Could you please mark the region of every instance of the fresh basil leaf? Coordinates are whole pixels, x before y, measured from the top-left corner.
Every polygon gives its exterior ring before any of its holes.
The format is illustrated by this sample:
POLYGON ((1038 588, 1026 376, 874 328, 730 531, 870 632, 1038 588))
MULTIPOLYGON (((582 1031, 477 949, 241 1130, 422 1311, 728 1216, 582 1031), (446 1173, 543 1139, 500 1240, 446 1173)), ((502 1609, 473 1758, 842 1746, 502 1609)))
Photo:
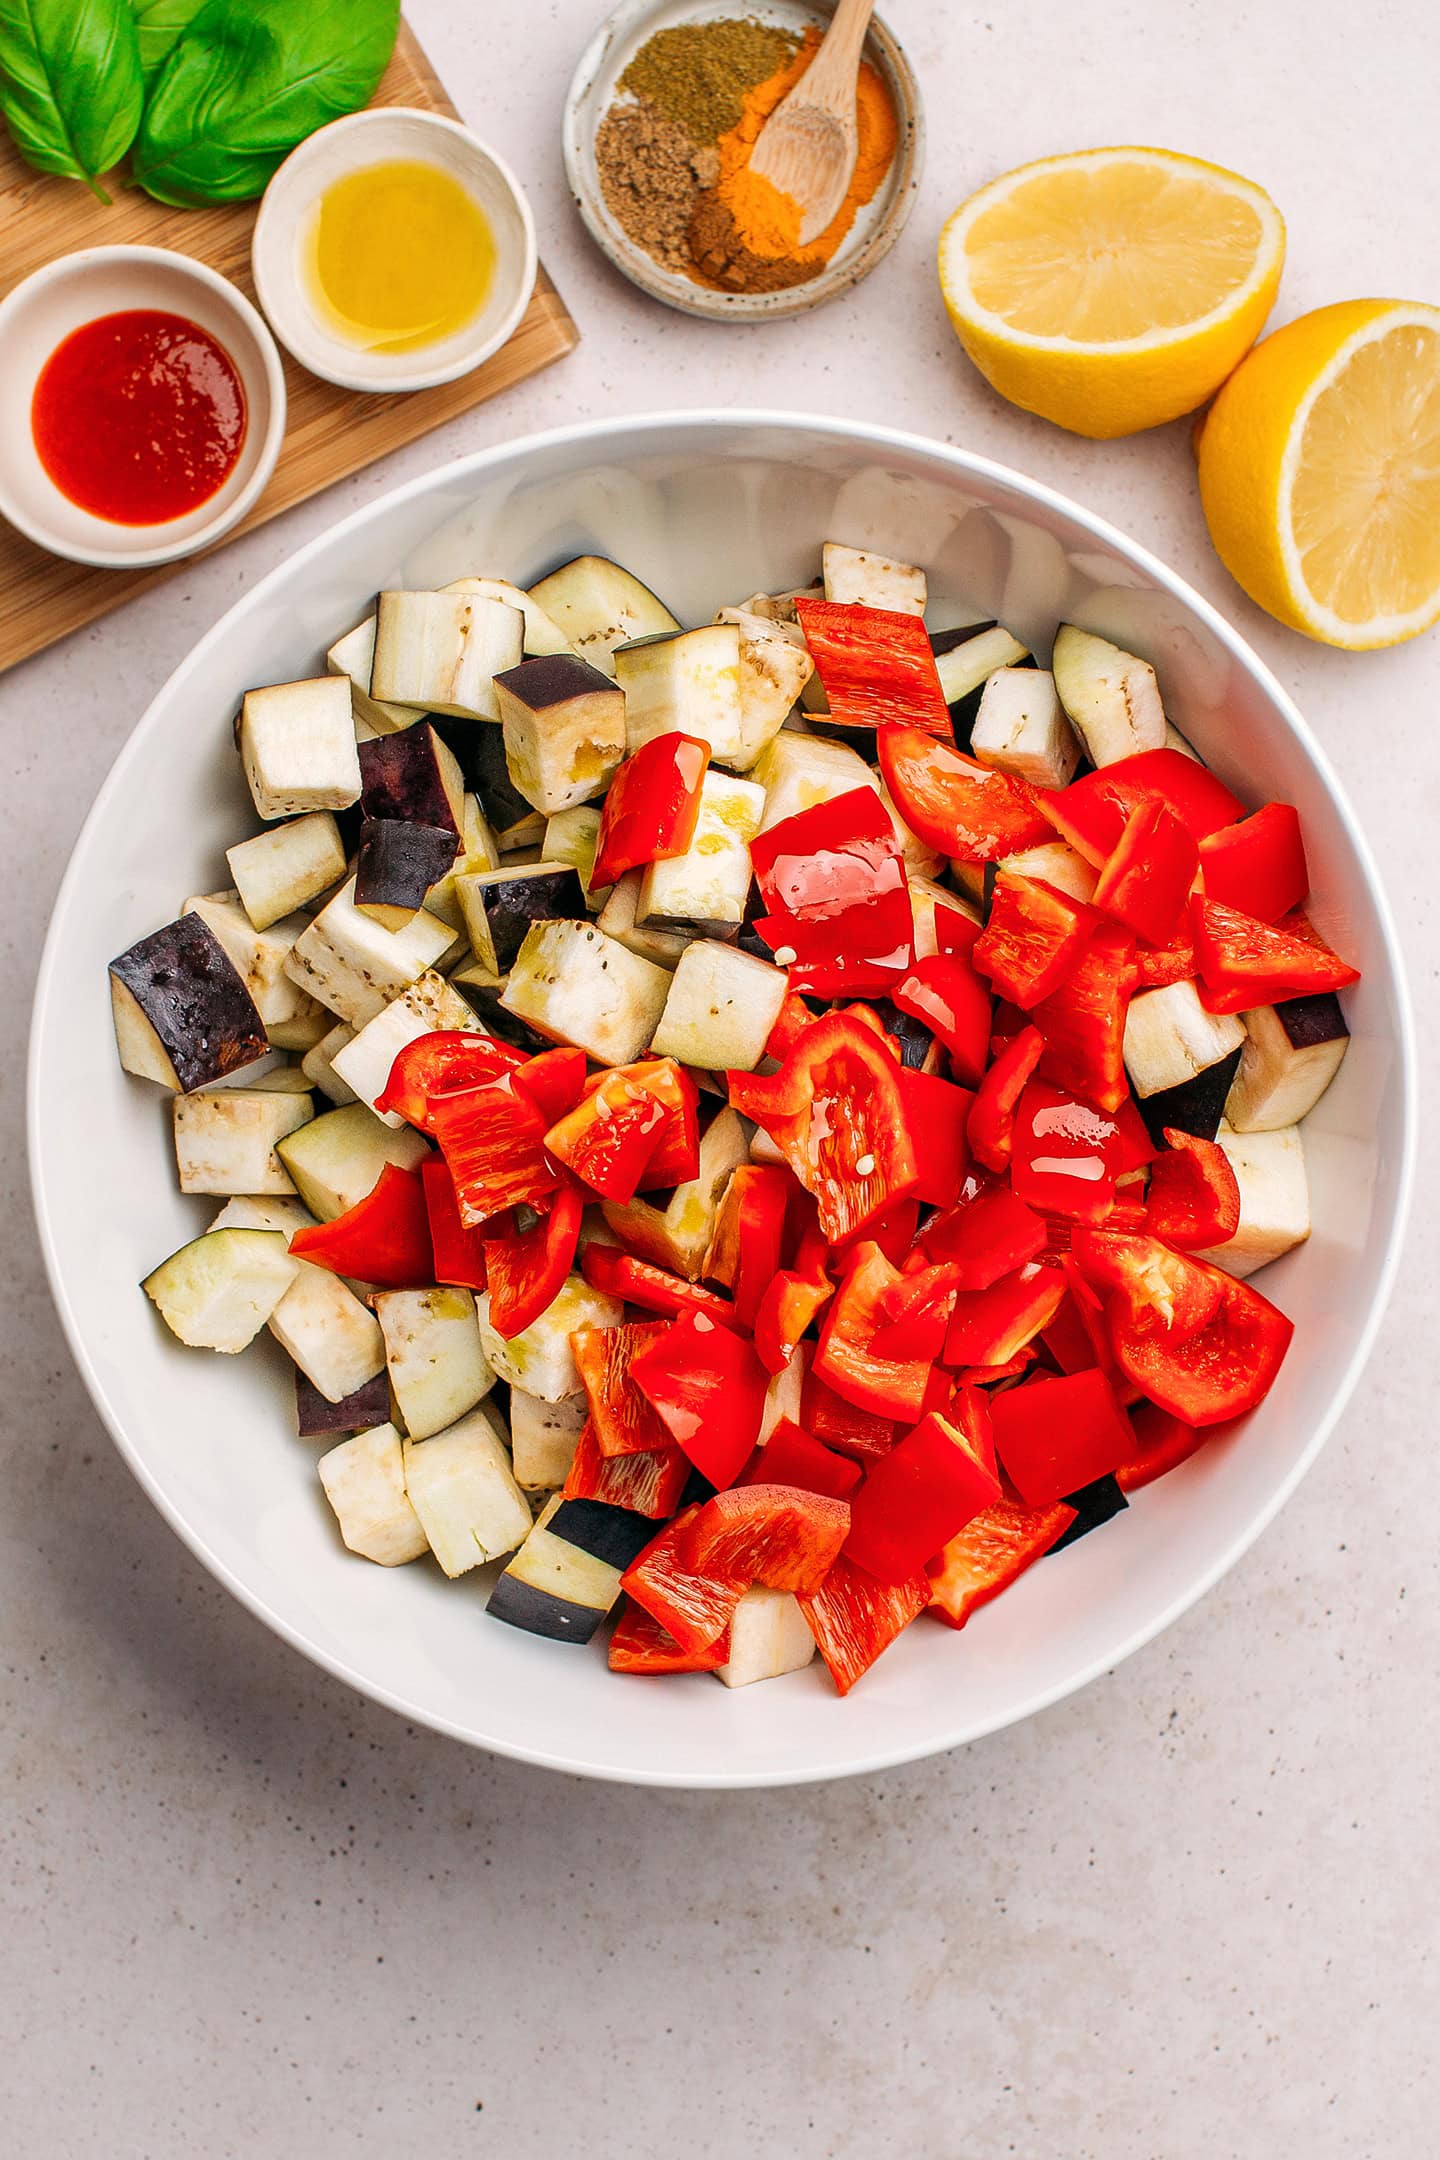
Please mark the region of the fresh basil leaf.
POLYGON ((174 46, 196 16, 208 4, 208 0, 130 0, 137 30, 140 62, 144 81, 149 86, 163 66, 174 46))
POLYGON ((0 0, 0 108, 20 155, 38 169, 86 181, 103 202, 110 200, 98 181, 129 149, 142 117, 143 91, 135 23, 127 0, 0 0))
POLYGON ((246 199, 258 196, 288 152, 319 127, 368 103, 388 63, 398 31, 400 0, 208 0, 174 46, 152 90, 134 150, 132 173, 139 186, 164 202, 184 204, 246 199))

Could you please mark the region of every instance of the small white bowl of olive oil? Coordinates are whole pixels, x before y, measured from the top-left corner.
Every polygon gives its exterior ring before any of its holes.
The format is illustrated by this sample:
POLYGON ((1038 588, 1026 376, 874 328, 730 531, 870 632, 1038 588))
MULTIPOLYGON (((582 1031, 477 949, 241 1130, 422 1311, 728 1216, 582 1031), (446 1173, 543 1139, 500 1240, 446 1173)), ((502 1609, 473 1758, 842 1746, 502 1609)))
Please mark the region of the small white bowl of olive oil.
POLYGON ((375 108, 338 120, 307 138, 278 169, 265 192, 254 231, 251 266, 261 306, 281 344, 311 373, 344 387, 377 393, 421 390, 457 379, 487 360, 513 334, 529 303, 537 272, 536 236, 528 201, 506 163, 458 122, 418 108, 375 108))

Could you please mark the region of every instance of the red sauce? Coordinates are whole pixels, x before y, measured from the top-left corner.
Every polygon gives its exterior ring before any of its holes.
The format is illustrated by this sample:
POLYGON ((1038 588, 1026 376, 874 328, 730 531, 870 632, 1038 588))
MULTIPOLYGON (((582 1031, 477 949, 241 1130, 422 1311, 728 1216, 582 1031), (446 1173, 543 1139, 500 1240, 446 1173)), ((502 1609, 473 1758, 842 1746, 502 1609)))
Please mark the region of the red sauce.
POLYGON ((150 526, 182 516, 209 500, 235 469, 248 425, 243 385, 230 355, 207 331, 177 313, 139 309, 110 313, 77 329, 58 346, 41 371, 32 402, 32 430, 37 452, 50 479, 78 507, 115 523, 150 526))

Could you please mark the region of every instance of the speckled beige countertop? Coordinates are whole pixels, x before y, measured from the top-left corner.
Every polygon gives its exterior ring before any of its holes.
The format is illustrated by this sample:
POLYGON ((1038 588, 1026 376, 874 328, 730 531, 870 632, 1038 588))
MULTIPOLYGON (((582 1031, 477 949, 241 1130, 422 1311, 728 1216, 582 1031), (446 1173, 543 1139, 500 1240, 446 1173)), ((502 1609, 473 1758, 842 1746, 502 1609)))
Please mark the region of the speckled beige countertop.
POLYGON ((1157 550, 1230 614, 1295 693, 1347 782, 1388 876, 1413 970, 1427 1064, 1437 1054, 1434 860, 1440 816, 1440 635, 1386 656, 1350 658, 1311 647, 1255 614, 1208 553, 1182 427, 1109 447, 1073 440, 996 403, 960 358, 935 297, 929 257, 942 214, 975 183, 1024 158, 1095 141, 1155 140, 1238 167, 1270 187, 1289 220, 1290 254, 1277 319, 1356 293, 1440 300, 1434 101, 1440 29, 1426 0, 1012 3, 977 9, 892 0, 887 11, 930 93, 931 157, 923 197, 902 245, 865 287, 821 316, 747 332, 682 321, 638 297, 591 249, 569 207, 556 142, 564 83, 599 11, 591 0, 413 0, 409 13, 466 116, 511 159, 532 192, 545 255, 586 334, 570 361, 255 536, 0 682, 11 799, 4 932, 5 1395, 0 2143, 19 2160, 323 2160, 469 2153, 539 2160, 831 2155, 866 2160, 1416 2160, 1435 2149, 1437 1630, 1434 1157, 1425 1165, 1407 1267, 1370 1370, 1320 1466, 1254 1552, 1169 1634, 1074 1700, 968 1751, 876 1779, 782 1793, 684 1796, 584 1785, 481 1756, 402 1724, 304 1663, 217 1588, 149 1507, 92 1414, 53 1319, 27 1217, 20 1082, 29 993, 50 901, 82 814, 131 724, 192 640, 261 572, 343 510, 459 451, 581 416, 729 399, 875 417, 983 450, 1069 491, 1157 550))

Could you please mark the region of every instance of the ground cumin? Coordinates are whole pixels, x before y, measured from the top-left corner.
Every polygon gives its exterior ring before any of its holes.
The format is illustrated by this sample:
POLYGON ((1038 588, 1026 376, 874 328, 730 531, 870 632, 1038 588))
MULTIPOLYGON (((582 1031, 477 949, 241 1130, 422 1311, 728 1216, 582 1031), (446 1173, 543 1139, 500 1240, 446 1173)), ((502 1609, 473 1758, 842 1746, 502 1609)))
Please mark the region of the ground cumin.
POLYGON ((718 154, 713 144, 699 149, 681 126, 660 116, 649 102, 613 107, 601 124, 596 137, 597 170, 607 206, 624 231, 664 267, 693 276, 688 237, 689 222, 699 192, 714 186, 718 173, 718 154))

